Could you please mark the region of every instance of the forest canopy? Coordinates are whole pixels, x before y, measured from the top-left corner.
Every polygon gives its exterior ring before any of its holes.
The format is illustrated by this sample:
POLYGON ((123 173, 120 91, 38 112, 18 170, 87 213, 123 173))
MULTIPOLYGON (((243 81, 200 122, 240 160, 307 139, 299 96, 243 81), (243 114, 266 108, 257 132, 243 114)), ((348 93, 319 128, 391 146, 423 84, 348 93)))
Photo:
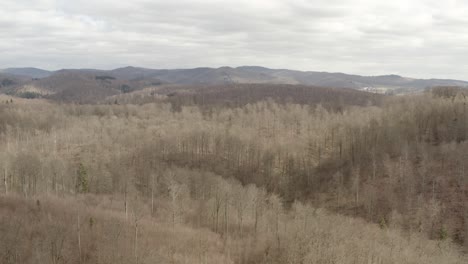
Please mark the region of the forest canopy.
POLYGON ((37 263, 53 257, 58 264, 66 259, 83 263, 99 263, 100 258, 112 263, 152 263, 156 261, 183 263, 183 258, 196 259, 201 263, 210 258, 211 263, 320 263, 327 260, 336 263, 362 263, 372 258, 376 263, 466 263, 462 251, 468 244, 468 176, 466 170, 468 155, 468 118, 464 90, 440 87, 422 94, 403 96, 386 96, 348 90, 289 86, 242 85, 234 87, 181 87, 171 90, 171 95, 163 89, 145 94, 122 94, 100 104, 61 104, 39 99, 30 100, 3 96, 0 102, 1 185, 0 222, 6 235, 0 241, 2 263, 14 263, 15 258, 24 263, 37 263), (38 249, 38 254, 32 253, 34 240, 24 239, 33 235, 33 228, 40 228, 37 239, 49 239, 52 247, 38 249), (161 236, 165 237, 164 247, 154 245, 161 236), (99 237, 94 229, 107 235, 99 237), (28 212, 35 212, 38 222, 28 212), (195 243, 194 236, 204 240, 195 243), (19 209, 12 215, 13 207, 19 209))

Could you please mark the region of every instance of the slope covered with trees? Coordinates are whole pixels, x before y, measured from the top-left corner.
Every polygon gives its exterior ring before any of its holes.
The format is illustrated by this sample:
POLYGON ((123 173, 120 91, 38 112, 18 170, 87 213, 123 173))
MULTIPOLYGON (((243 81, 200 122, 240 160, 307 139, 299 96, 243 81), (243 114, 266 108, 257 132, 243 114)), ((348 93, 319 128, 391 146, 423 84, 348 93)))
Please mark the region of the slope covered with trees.
POLYGON ((309 89, 300 86, 270 87, 259 85, 224 88, 175 89, 175 95, 158 90, 156 95, 116 97, 117 103, 94 105, 56 104, 42 100, 25 100, 2 97, 0 108, 1 184, 0 221, 5 234, 0 241, 2 263, 35 263, 50 259, 55 263, 211 263, 290 263, 467 263, 464 251, 468 245, 468 176, 465 168, 468 160, 468 117, 463 90, 443 86, 425 94, 401 97, 379 96, 355 91, 309 89), (33 244, 43 239, 51 241, 33 250, 33 244))

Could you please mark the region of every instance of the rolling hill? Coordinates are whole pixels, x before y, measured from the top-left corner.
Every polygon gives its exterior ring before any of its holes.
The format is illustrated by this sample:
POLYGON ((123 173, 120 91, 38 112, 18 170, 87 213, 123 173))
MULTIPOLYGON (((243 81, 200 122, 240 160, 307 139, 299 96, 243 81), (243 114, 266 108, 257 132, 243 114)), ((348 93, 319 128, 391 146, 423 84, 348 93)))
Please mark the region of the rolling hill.
POLYGON ((298 71, 283 69, 272 69, 255 66, 244 66, 235 68, 230 67, 210 68, 181 69, 173 70, 155 70, 143 68, 129 67, 116 69, 109 72, 112 75, 118 78, 122 78, 155 77, 169 83, 182 84, 207 84, 211 85, 215 84, 234 83, 260 83, 283 84, 296 84, 360 89, 371 88, 383 88, 394 90, 418 91, 428 87, 441 86, 468 86, 468 82, 456 80, 434 79, 423 79, 409 78, 396 75, 370 76, 363 76, 340 73, 317 72, 311 71, 298 71))
POLYGON ((11 77, 1 77, 2 80, 14 80, 14 82, 5 81, 8 86, 16 85, 14 90, 18 94, 32 90, 43 95, 48 95, 52 98, 70 101, 94 102, 116 94, 126 93, 163 84, 188 85, 201 85, 216 86, 230 84, 276 84, 299 85, 342 88, 349 88, 377 93, 394 93, 399 94, 419 92, 431 87, 440 86, 453 86, 468 87, 468 82, 459 80, 439 79, 420 79, 404 77, 397 75, 363 76, 340 73, 335 73, 308 71, 299 71, 283 69, 272 69, 256 66, 208 68, 178 69, 153 69, 134 67, 129 66, 112 70, 80 69, 67 69, 52 72, 35 68, 10 68, 0 71, 0 73, 11 77))
POLYGON ((0 70, 0 72, 12 74, 14 75, 25 76, 33 78, 44 78, 50 76, 53 72, 41 69, 30 67, 27 67, 23 68, 9 68, 2 70, 0 70))

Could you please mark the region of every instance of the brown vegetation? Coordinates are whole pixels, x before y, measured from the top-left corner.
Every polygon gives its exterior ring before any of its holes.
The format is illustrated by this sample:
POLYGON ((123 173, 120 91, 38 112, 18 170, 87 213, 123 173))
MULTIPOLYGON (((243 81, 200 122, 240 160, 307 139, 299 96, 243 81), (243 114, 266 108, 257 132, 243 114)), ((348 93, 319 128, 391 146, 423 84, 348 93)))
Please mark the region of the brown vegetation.
POLYGON ((127 104, 95 105, 55 104, 43 101, 0 100, 0 146, 1 150, 0 217, 1 229, 0 258, 4 263, 353 263, 467 263, 460 249, 468 240, 468 176, 465 169, 468 156, 466 99, 459 90, 448 97, 437 92, 405 97, 384 97, 360 92, 289 86, 281 87, 251 86, 245 85, 222 89, 203 88, 186 91, 161 99, 135 98, 137 102, 154 101, 146 104, 130 104, 134 98, 126 97, 127 104))

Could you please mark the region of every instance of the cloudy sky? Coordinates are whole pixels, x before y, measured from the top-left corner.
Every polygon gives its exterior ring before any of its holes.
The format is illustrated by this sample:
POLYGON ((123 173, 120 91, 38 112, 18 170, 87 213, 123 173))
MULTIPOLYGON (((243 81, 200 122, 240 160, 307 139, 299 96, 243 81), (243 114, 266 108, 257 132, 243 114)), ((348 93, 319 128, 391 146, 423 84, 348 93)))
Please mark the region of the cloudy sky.
POLYGON ((30 66, 54 70, 62 68, 92 68, 109 69, 129 65, 154 68, 178 68, 254 65, 276 68, 354 73, 363 75, 398 74, 406 76, 468 79, 468 1, 460 0, 244 0, 225 1, 219 0, 50 0, 0 0, 0 68, 30 66))

